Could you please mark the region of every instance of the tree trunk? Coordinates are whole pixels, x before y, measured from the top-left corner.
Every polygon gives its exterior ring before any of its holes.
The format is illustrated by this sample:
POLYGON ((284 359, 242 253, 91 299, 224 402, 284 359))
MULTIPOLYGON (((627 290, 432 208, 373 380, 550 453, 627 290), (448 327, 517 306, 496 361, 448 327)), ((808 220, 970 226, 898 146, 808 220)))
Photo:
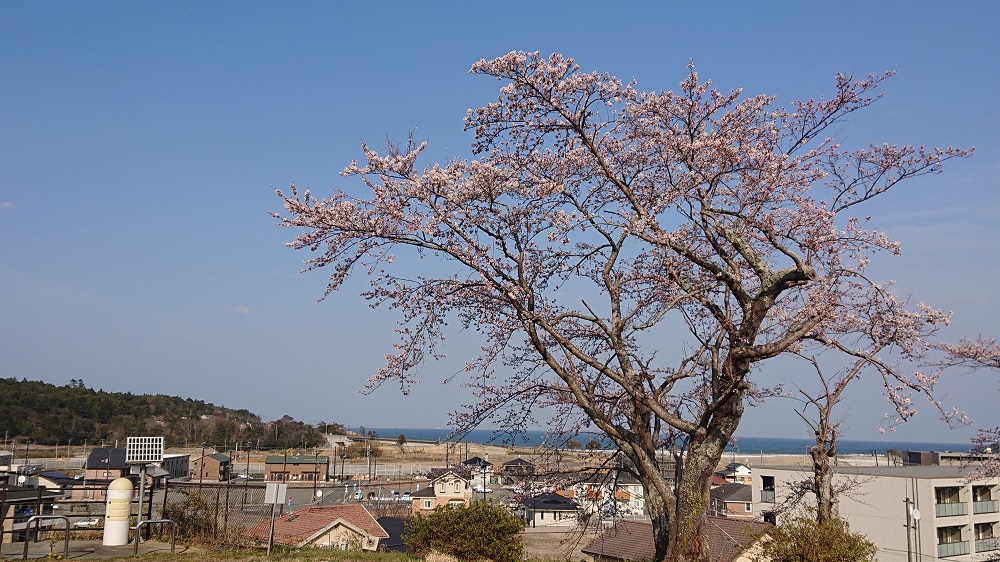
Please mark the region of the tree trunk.
POLYGON ((712 475, 716 470, 725 450, 738 425, 743 413, 742 395, 734 392, 715 414, 709 430, 695 436, 689 444, 676 485, 673 520, 669 521, 670 539, 666 545, 657 544, 657 554, 665 545, 665 560, 672 562, 710 562, 710 547, 704 533, 709 511, 709 493, 712 475))
POLYGON ((835 498, 834 496, 831 460, 836 454, 836 447, 835 436, 829 442, 825 439, 817 436, 815 445, 809 449, 813 467, 813 490, 816 496, 817 506, 816 520, 819 524, 833 519, 835 498))

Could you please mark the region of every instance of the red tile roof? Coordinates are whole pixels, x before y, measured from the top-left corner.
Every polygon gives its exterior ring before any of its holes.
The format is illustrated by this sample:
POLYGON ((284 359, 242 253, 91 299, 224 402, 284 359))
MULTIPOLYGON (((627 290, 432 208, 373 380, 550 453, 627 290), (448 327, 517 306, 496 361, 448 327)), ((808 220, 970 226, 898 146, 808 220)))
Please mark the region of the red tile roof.
MULTIPOLYGON (((296 546, 302 545, 317 535, 341 523, 345 523, 373 537, 382 539, 388 538, 388 534, 361 504, 346 504, 340 505, 310 507, 284 515, 275 520, 274 543, 296 546)), ((267 542, 271 521, 265 521, 247 529, 246 533, 249 537, 267 542)))

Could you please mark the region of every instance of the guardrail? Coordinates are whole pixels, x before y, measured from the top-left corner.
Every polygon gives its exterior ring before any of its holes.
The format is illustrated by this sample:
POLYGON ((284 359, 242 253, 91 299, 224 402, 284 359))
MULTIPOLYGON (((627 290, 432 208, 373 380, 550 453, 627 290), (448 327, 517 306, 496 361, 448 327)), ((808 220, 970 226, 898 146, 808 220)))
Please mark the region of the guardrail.
MULTIPOLYGON (((64 548, 64 558, 68 557, 69 551, 69 539, 70 527, 69 518, 64 515, 36 515, 31 517, 27 520, 25 528, 26 535, 30 529, 33 522, 38 522, 44 519, 60 519, 64 521, 66 525, 65 529, 64 548)), ((30 540, 25 536, 24 549, 22 559, 27 559, 30 540)), ((40 528, 40 524, 36 524, 36 536, 40 528)))
POLYGON ((171 526, 171 554, 175 553, 175 545, 176 523, 174 520, 168 519, 151 519, 139 522, 133 529, 135 532, 135 538, 134 555, 138 555, 138 550, 140 539, 140 530, 143 525, 158 523, 157 524, 169 523, 171 526))

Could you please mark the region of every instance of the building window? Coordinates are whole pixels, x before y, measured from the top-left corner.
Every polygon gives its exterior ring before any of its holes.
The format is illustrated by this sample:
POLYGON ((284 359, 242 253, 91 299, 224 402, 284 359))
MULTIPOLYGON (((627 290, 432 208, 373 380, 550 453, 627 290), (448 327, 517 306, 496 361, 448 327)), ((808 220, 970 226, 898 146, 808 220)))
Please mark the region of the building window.
POLYGON ((962 526, 949 526, 947 527, 939 527, 937 530, 938 540, 939 544, 950 544, 962 542, 962 526))
POLYGON ((461 491, 459 482, 455 482, 454 485, 454 491, 455 493, 459 493, 461 491))
POLYGON ((973 486, 973 502, 983 502, 992 500, 992 493, 991 486, 973 486))
POLYGON ((439 492, 445 492, 445 484, 446 483, 443 482, 439 483, 439 492))
POLYGON ((426 509, 431 509, 432 507, 432 501, 430 500, 424 500, 423 503, 423 508, 426 509))
POLYGON ((993 523, 979 523, 975 525, 975 538, 978 540, 990 539, 994 537, 993 530, 993 523))
POLYGON ((952 504, 960 502, 960 487, 940 487, 935 489, 936 504, 952 504))
POLYGON ((760 501, 766 503, 775 503, 775 476, 762 476, 762 488, 760 501))
POLYGON ((748 502, 745 502, 744 505, 744 511, 748 513, 752 512, 752 503, 748 502))

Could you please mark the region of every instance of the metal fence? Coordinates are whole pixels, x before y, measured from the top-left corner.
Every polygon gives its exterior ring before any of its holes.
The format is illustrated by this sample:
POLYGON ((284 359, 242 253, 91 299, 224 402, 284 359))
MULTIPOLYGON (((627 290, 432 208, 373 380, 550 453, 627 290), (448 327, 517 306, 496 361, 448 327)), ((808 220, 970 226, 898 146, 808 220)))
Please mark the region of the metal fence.
POLYGON ((178 531, 181 537, 186 539, 209 540, 216 543, 230 544, 243 542, 246 536, 245 531, 256 525, 268 522, 272 508, 264 503, 265 484, 261 483, 213 483, 183 482, 166 484, 157 500, 156 513, 159 517, 173 519, 178 522, 178 531))

